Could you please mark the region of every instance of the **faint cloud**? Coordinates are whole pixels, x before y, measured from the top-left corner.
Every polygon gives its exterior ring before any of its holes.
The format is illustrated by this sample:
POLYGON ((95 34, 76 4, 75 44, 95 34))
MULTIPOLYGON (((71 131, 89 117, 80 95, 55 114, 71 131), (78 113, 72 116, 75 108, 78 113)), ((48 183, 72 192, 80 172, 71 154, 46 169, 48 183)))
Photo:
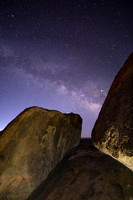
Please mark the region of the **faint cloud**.
POLYGON ((75 87, 75 91, 74 89, 72 90, 68 88, 70 87, 65 86, 63 82, 59 81, 54 81, 54 82, 49 84, 51 85, 49 86, 54 87, 52 88, 58 92, 63 95, 67 95, 71 100, 77 104, 79 108, 84 109, 87 111, 87 110, 93 112, 97 114, 100 110, 101 108, 101 104, 96 102, 92 102, 85 94, 81 94, 80 96, 81 91, 78 91, 75 87))
POLYGON ((81 69, 78 73, 78 70, 73 69, 72 66, 68 68, 68 65, 61 65, 61 63, 56 63, 51 57, 51 60, 47 59, 47 56, 45 59, 36 55, 31 55, 31 53, 25 52, 26 53, 22 52, 21 53, 16 51, 11 47, 3 43, 0 48, 0 56, 4 58, 7 62, 7 66, 11 64, 16 72, 17 73, 23 73, 24 76, 24 74, 34 81, 34 83, 39 85, 42 88, 46 89, 50 88, 55 92, 62 95, 65 95, 70 98, 72 102, 76 104, 78 108, 90 111, 97 114, 100 111, 101 105, 105 98, 105 94, 103 89, 99 85, 99 81, 95 79, 84 80, 82 76, 80 77, 81 69))

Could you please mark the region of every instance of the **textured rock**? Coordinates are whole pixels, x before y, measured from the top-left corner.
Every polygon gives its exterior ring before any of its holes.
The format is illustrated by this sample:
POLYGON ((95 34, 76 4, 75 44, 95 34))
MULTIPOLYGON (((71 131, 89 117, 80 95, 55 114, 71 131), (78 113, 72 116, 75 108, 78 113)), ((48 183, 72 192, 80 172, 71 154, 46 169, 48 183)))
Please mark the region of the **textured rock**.
POLYGON ((30 196, 27 200, 133 200, 133 172, 114 159, 98 150, 91 145, 91 140, 90 142, 86 141, 82 141, 80 146, 74 149, 70 152, 67 155, 50 174, 47 178, 30 196))
POLYGON ((80 116, 72 113, 68 114, 63 114, 57 111, 51 111, 36 107, 32 107, 23 111, 20 115, 15 118, 3 131, 0 137, 0 200, 22 200, 26 199, 31 192, 46 178, 49 173, 63 157, 65 153, 75 146, 77 146, 80 141, 82 120, 80 116))
POLYGON ((98 118, 95 124, 92 132, 92 136, 93 144, 102 151, 108 154, 122 163, 132 170, 133 170, 133 53, 132 53, 127 60, 124 65, 118 73, 110 89, 106 99, 101 110, 98 118))

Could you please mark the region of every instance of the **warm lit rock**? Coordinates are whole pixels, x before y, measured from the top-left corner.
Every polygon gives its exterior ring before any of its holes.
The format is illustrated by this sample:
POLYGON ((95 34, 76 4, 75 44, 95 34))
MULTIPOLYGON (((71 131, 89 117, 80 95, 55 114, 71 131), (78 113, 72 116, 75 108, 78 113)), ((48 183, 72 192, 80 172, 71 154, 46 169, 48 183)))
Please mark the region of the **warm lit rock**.
POLYGON ((96 122, 93 130, 92 133, 93 144, 102 151, 108 154, 116 159, 125 165, 132 170, 133 170, 133 53, 132 53, 127 60, 124 65, 118 73, 110 89, 107 97, 104 103, 98 118, 96 122))
POLYGON ((119 162, 107 155, 103 153, 91 145, 91 141, 83 140, 80 146, 74 149, 68 153, 66 157, 62 160, 50 174, 45 181, 43 181, 39 187, 31 194, 27 200, 133 200, 133 172, 127 168, 119 162))
POLYGON ((46 178, 49 173, 57 164, 63 157, 65 153, 75 146, 79 144, 80 140, 82 120, 80 116, 72 113, 68 114, 63 114, 57 111, 52 111, 46 110, 42 108, 37 107, 33 107, 23 111, 20 115, 15 118, 3 131, 0 137, 0 200, 25 200, 32 191, 46 178))

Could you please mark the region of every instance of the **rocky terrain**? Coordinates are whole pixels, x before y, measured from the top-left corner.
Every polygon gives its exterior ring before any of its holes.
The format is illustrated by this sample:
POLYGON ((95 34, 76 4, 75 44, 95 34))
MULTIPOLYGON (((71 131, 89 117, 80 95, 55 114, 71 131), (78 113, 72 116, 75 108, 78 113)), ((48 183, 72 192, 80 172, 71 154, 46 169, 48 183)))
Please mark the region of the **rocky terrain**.
POLYGON ((34 189, 46 178, 49 173, 57 164, 69 150, 78 145, 80 141, 81 133, 82 120, 80 116, 72 113, 68 114, 63 114, 57 111, 52 111, 46 110, 42 108, 36 107, 32 107, 27 109, 14 119, 5 129, 1 134, 0 139, 0 200, 25 200, 34 189))
POLYGON ((93 146, 91 140, 82 140, 79 146, 68 153, 65 157, 50 174, 46 180, 31 194, 27 200, 133 200, 133 172, 120 163, 109 156, 103 153, 97 149, 93 146))
POLYGON ((28 200, 99 200, 133 200, 133 172, 130 170, 133 170, 133 99, 133 52, 127 60, 117 75, 111 87, 92 132, 92 137, 93 145, 91 141, 85 140, 81 140, 81 145, 69 152, 66 156, 40 185, 29 197, 28 200), (101 150, 100 151, 94 147, 95 146, 101 150), (127 169, 124 165, 128 167, 127 169))
POLYGON ((34 107, 27 109, 12 121, 0 134, 0 200, 88 200, 133 200, 133 52, 127 60, 124 65, 118 73, 111 87, 92 132, 92 140, 88 139, 80 139, 81 135, 82 120, 80 116, 72 113, 68 114, 63 114, 57 111, 50 111, 42 108, 34 107))
POLYGON ((109 154, 109 155, 118 160, 132 170, 133 170, 133 53, 132 53, 127 60, 124 65, 120 70, 115 78, 104 103, 98 118, 95 124, 94 128, 92 132, 92 136, 93 144, 98 148, 105 153, 109 154))

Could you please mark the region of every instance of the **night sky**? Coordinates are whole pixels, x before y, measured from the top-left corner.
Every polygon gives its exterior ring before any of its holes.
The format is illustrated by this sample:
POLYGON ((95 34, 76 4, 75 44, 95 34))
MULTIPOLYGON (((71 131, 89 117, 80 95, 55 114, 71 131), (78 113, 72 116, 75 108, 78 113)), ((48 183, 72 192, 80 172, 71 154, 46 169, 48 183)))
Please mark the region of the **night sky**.
POLYGON ((10 1, 6 0, 0 0, 0 131, 24 109, 31 106, 39 106, 44 108, 58 110, 65 113, 73 112, 80 114, 83 119, 83 124, 82 137, 89 137, 94 124, 114 77, 129 55, 133 50, 133 5, 132 1, 124 0, 49 0, 38 0, 34 1, 26 0, 19 1, 19 0, 10 1))

